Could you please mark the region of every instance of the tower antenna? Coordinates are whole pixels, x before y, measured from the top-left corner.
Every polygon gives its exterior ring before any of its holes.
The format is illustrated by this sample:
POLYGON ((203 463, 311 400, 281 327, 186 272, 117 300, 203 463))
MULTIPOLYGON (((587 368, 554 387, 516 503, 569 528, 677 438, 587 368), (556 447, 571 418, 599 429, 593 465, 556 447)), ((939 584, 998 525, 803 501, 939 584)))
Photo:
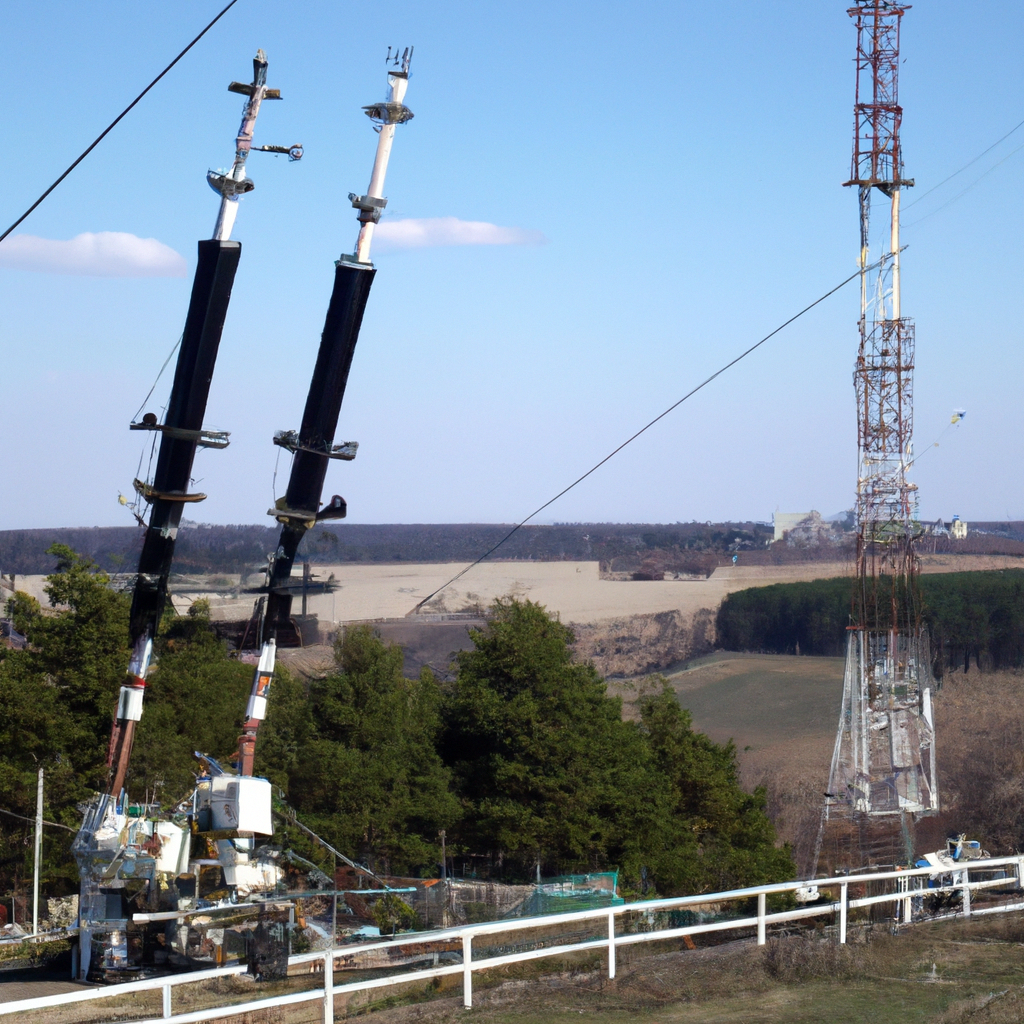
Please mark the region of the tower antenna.
POLYGON ((858 430, 857 529, 856 576, 848 638, 843 700, 816 860, 824 834, 830 840, 825 856, 838 867, 860 867, 872 862, 902 862, 911 851, 904 849, 909 832, 907 817, 936 813, 939 805, 935 764, 929 644, 922 622, 915 542, 921 531, 917 518, 917 487, 906 477, 912 461, 914 325, 901 308, 900 198, 902 190, 915 184, 904 175, 900 136, 902 113, 898 95, 901 20, 910 5, 874 0, 864 0, 848 10, 856 25, 856 92, 852 174, 845 186, 857 187, 860 219, 860 295, 859 346, 854 372, 858 430), (887 197, 888 225, 872 237, 871 203, 877 192, 887 197), (881 263, 871 264, 872 243, 880 247, 881 263))

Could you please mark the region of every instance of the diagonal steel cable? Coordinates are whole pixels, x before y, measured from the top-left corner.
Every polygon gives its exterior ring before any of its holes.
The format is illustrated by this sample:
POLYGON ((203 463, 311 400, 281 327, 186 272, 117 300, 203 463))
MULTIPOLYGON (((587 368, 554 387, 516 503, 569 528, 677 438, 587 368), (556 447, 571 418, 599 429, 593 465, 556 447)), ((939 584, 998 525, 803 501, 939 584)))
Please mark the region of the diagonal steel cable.
POLYGON ((43 202, 142 99, 201 39, 227 12, 239 0, 231 0, 172 61, 142 91, 39 197, 31 206, 0 235, 0 242, 7 238, 43 202))
POLYGON ((517 524, 494 545, 478 558, 414 606, 406 616, 411 616, 436 595, 454 583, 496 551, 527 523, 583 481, 648 430, 705 387, 749 355, 785 328, 855 279, 886 262, 892 255, 887 253, 870 265, 855 272, 784 322, 736 357, 716 371, 632 435, 588 470, 517 524))

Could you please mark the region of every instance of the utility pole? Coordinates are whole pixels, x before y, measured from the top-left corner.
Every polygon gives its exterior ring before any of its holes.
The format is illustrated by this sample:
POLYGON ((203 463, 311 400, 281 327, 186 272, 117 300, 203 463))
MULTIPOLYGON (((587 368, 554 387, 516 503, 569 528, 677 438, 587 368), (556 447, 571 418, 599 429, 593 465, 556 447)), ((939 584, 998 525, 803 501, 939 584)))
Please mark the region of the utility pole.
POLYGON ((332 899, 332 916, 331 949, 335 947, 337 940, 337 903, 338 897, 337 884, 337 855, 332 853, 332 887, 334 891, 332 899))
POLYGON ((39 895, 41 864, 43 817, 44 772, 41 767, 38 771, 37 788, 37 800, 34 845, 33 898, 33 912, 32 935, 38 934, 39 911, 39 895))
MULTIPOLYGON (((135 480, 135 490, 152 507, 140 557, 129 618, 130 637, 133 651, 127 677, 122 685, 108 754, 111 776, 108 793, 111 801, 117 805, 124 787, 137 724, 142 715, 146 683, 153 655, 153 648, 167 596, 167 584, 184 505, 204 500, 206 494, 188 493, 197 448, 223 449, 229 445, 228 432, 204 429, 203 421, 242 244, 230 239, 241 196, 253 190, 254 182, 245 175, 256 120, 263 100, 281 99, 280 90, 266 88, 268 61, 260 49, 253 60, 253 81, 249 84, 232 82, 227 89, 246 96, 232 167, 225 175, 209 171, 206 181, 221 199, 212 239, 198 242, 198 261, 164 424, 151 412, 129 428, 161 434, 153 482, 135 480)), ((266 151, 287 153, 292 161, 301 158, 302 146, 260 148, 266 151)))
POLYGON ((904 173, 900 134, 903 111, 898 96, 901 21, 910 5, 878 0, 861 0, 847 11, 857 31, 855 123, 851 178, 844 184, 858 191, 861 278, 858 352, 854 370, 858 435, 856 579, 851 611, 842 707, 818 844, 829 829, 826 870, 901 862, 905 855, 904 816, 934 814, 938 810, 929 644, 922 625, 915 543, 919 535, 917 487, 906 476, 912 466, 914 322, 901 311, 900 199, 902 190, 915 184, 904 173), (872 237, 871 206, 880 193, 887 201, 887 223, 872 237))
POLYGON ((119 859, 118 849, 97 843, 97 831, 106 824, 119 834, 127 816, 126 785, 133 744, 142 713, 154 646, 167 598, 167 584, 185 506, 206 499, 203 493, 190 493, 194 461, 198 448, 222 449, 228 446, 228 432, 204 428, 203 422, 242 245, 231 239, 240 197, 252 191, 255 183, 246 174, 247 157, 254 149, 285 154, 293 161, 302 157, 302 146, 252 146, 255 123, 263 101, 281 99, 279 90, 267 88, 267 55, 259 49, 253 60, 253 80, 249 83, 230 82, 228 91, 245 96, 241 122, 234 141, 234 159, 230 170, 222 174, 211 170, 205 178, 220 200, 212 237, 198 242, 196 268, 164 422, 149 411, 129 429, 160 435, 153 478, 134 480, 135 491, 150 507, 132 595, 128 629, 132 655, 120 690, 108 751, 108 791, 89 807, 73 848, 80 872, 80 977, 88 976, 93 938, 104 951, 104 968, 122 964, 110 935, 124 928, 111 925, 106 910, 106 871, 119 859))

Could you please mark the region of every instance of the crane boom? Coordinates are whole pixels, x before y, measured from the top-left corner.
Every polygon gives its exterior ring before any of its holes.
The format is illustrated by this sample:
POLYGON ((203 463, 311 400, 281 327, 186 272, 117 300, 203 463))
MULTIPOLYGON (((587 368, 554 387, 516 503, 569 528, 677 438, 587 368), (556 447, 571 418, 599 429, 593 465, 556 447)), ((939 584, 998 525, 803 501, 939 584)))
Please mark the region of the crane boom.
POLYGON ((245 166, 260 105, 269 92, 280 99, 279 91, 266 89, 268 61, 260 49, 253 61, 253 82, 247 86, 231 83, 230 90, 247 93, 232 168, 227 174, 207 173, 208 184, 222 196, 212 239, 198 242, 198 260, 169 403, 163 425, 151 413, 130 428, 161 433, 156 471, 151 483, 135 480, 135 489, 152 507, 140 558, 130 614, 130 636, 133 650, 127 676, 121 688, 108 754, 110 773, 109 795, 116 800, 124 786, 137 721, 141 719, 145 687, 157 630, 166 600, 167 586, 179 525, 185 504, 204 500, 204 494, 189 493, 194 458, 198 447, 226 448, 228 433, 205 431, 202 424, 242 244, 229 240, 240 196, 253 189, 253 182, 245 177, 245 166))
POLYGON ((294 454, 286 493, 268 513, 281 523, 279 542, 268 569, 267 606, 260 653, 239 745, 239 774, 252 775, 257 732, 266 712, 266 704, 275 669, 278 629, 290 622, 292 598, 288 583, 298 547, 307 530, 319 521, 344 518, 347 508, 344 499, 336 495, 321 509, 326 472, 332 459, 352 460, 359 445, 353 442, 334 444, 335 432, 366 304, 376 270, 369 258, 373 231, 387 203, 383 189, 396 126, 414 117, 404 104, 413 48, 405 49, 397 70, 389 70, 387 100, 363 108, 378 128, 378 140, 370 183, 366 195, 349 194, 349 200, 358 212, 359 232, 354 252, 336 261, 334 283, 316 362, 299 431, 280 431, 273 442, 294 454))

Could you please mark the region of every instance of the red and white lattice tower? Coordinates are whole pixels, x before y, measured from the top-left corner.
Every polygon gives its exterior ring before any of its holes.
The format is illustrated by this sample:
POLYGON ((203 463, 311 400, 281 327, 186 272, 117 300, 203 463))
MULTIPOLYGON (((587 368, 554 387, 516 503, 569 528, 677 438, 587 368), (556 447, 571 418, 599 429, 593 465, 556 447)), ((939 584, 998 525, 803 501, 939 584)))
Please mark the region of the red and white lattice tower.
MULTIPOLYGON (((909 6, 878 0, 863 0, 848 11, 857 28, 855 128, 851 179, 844 184, 859 189, 861 298, 858 353, 854 373, 858 420, 857 573, 848 643, 843 704, 827 794, 826 816, 859 821, 862 838, 870 819, 934 813, 938 810, 928 640, 922 629, 914 542, 918 533, 916 487, 906 476, 912 462, 914 324, 901 311, 899 218, 901 190, 914 184, 904 176, 900 137, 902 110, 897 99, 901 20, 909 6), (871 205, 881 195, 888 214, 883 230, 871 234, 871 205)), ((868 849, 862 841, 859 853, 866 860, 894 857, 905 851, 868 849)))

